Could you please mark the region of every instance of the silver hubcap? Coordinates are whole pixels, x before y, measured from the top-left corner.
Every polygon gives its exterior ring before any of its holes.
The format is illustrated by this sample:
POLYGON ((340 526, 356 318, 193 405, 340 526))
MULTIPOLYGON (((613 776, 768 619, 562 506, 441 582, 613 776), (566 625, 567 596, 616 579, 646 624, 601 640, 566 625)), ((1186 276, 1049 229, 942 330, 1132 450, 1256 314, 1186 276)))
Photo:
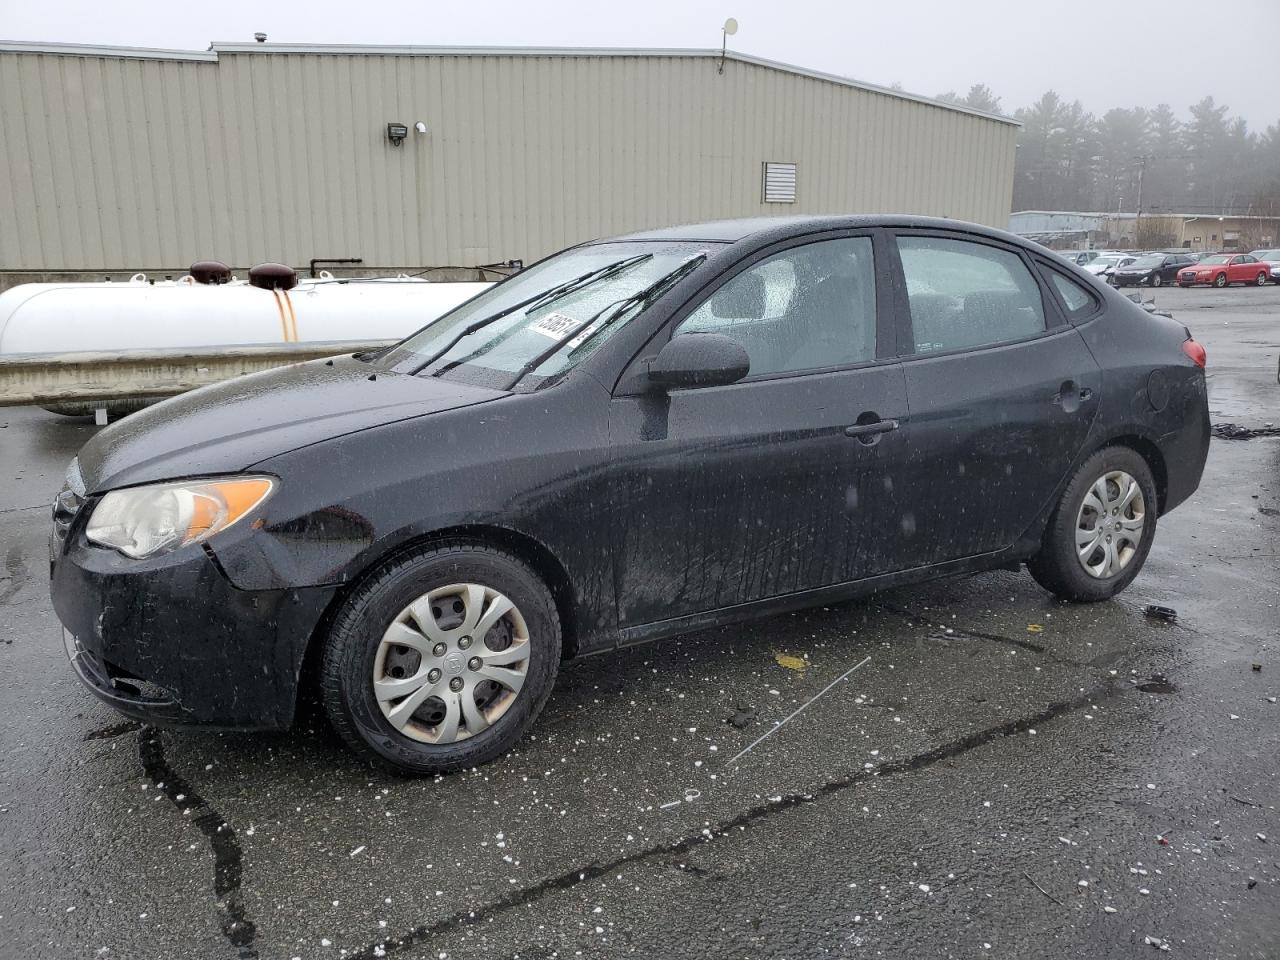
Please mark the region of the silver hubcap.
POLYGON ((1076 529, 1076 544, 1077 556, 1082 566, 1091 576, 1102 579, 1117 575, 1132 561, 1141 543, 1145 521, 1145 502, 1140 486, 1134 477, 1122 471, 1111 471, 1098 478, 1086 494, 1078 515, 1076 529))
POLYGON ((532 650, 526 622, 511 600, 494 589, 479 584, 469 583, 440 587, 418 598, 400 612, 385 632, 375 658, 372 681, 376 698, 383 715, 400 733, 426 744, 448 744, 476 735, 495 723, 512 706, 524 683, 532 650))

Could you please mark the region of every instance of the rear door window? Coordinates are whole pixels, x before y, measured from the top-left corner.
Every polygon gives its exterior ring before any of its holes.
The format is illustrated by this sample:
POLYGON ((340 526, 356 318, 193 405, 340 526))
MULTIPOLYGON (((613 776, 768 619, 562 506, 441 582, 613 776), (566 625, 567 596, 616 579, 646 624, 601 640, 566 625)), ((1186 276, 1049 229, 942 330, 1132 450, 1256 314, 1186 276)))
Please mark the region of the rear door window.
POLYGON ((1013 252, 975 242, 939 237, 901 236, 897 240, 907 291, 915 353, 922 354, 974 348, 1028 338, 1046 331, 1044 304, 1038 283, 1021 258, 1013 252))

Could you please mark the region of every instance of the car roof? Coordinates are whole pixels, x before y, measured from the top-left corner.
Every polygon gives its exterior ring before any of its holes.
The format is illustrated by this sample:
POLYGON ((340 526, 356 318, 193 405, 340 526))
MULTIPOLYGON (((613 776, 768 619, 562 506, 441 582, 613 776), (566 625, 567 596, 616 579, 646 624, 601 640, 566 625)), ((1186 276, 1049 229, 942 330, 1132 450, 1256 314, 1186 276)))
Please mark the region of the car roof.
POLYGON ((958 230, 1016 243, 1022 246, 1035 246, 1024 239, 1000 230, 968 222, 943 218, 903 215, 876 214, 872 215, 806 215, 728 219, 676 225, 605 238, 593 242, 642 241, 694 241, 732 243, 749 240, 771 242, 825 230, 850 229, 891 226, 958 230))

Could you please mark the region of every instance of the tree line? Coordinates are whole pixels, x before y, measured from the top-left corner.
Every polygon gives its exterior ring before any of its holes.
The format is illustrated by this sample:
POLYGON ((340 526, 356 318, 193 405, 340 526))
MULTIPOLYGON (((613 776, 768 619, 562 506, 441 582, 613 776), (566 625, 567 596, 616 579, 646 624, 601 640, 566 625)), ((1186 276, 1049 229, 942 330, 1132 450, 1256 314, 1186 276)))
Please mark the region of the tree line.
MULTIPOLYGON (((1169 106, 1113 108, 1098 117, 1086 111, 1078 101, 1067 102, 1051 89, 1029 106, 1016 109, 1012 115, 1022 123, 1018 136, 1012 209, 1139 212, 1146 213, 1280 216, 1280 121, 1260 134, 1249 130, 1244 118, 1230 116, 1229 107, 1208 96, 1190 107, 1185 121, 1169 106)), ((980 83, 961 96, 952 90, 937 98, 989 112, 1004 113, 1000 98, 980 83)))

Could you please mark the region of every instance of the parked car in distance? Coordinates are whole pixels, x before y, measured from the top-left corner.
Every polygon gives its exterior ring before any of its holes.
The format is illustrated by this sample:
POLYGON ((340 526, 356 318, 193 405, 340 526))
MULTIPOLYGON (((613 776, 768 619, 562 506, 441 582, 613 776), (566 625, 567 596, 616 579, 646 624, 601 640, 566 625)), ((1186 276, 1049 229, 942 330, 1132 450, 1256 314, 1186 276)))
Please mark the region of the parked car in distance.
POLYGON ((1139 285, 1157 287, 1177 281, 1179 270, 1193 263, 1186 254, 1170 254, 1152 253, 1139 256, 1126 266, 1116 268, 1111 275, 1110 281, 1117 286, 1139 285))
POLYGON ((1104 254, 1094 259, 1083 267, 1086 271, 1105 280, 1110 278, 1116 269, 1132 263, 1137 258, 1133 254, 1104 254))
POLYGON ((1273 283, 1280 283, 1280 248, 1270 248, 1251 251, 1251 255, 1268 266, 1269 278, 1273 283))
POLYGON ((167 400, 102 429, 73 459, 52 514, 51 593, 74 671, 92 692, 122 713, 148 723, 273 730, 291 725, 301 689, 315 692, 337 733, 364 759, 404 773, 466 769, 510 750, 546 703, 563 659, 940 577, 1024 564, 1043 587, 1067 601, 1104 601, 1127 587, 1145 563, 1159 520, 1197 489, 1209 446, 1204 349, 1171 317, 1151 314, 1085 272, 1009 233, 949 220, 898 216, 776 218, 684 225, 575 246, 523 270, 384 351, 318 360, 235 378, 167 400))
POLYGON ((1089 250, 1082 251, 1068 250, 1066 251, 1058 251, 1059 255, 1070 262, 1079 266, 1083 266, 1089 263, 1099 255, 1099 251, 1089 250))
POLYGON ((1128 251, 1104 249, 1094 249, 1083 251, 1062 251, 1058 254, 1078 266, 1085 266, 1092 263, 1099 258, 1124 254, 1128 251))
POLYGON ((1270 265, 1249 254, 1228 254, 1222 253, 1205 257, 1192 266, 1179 272, 1178 279, 1179 286, 1188 286, 1209 284, 1221 288, 1233 283, 1243 283, 1263 286, 1270 278, 1270 265))

